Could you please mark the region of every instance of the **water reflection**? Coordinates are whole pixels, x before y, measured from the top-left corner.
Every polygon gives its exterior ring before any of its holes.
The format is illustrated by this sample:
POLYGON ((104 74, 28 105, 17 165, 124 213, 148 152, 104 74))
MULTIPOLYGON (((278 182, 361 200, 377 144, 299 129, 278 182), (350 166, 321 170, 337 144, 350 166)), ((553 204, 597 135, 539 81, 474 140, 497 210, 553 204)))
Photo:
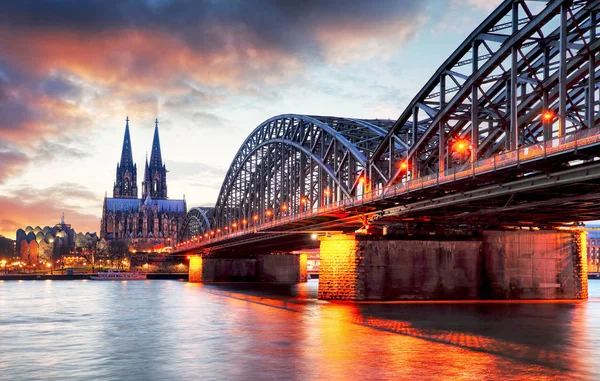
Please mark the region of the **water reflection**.
POLYGON ((203 285, 169 281, 117 282, 0 282, 0 379, 38 380, 51 379, 87 380, 92 379, 164 380, 177 379, 293 380, 398 379, 600 379, 594 363, 600 354, 600 313, 600 281, 590 283, 590 301, 582 303, 331 303, 316 300, 317 280, 294 286, 244 284, 203 285))

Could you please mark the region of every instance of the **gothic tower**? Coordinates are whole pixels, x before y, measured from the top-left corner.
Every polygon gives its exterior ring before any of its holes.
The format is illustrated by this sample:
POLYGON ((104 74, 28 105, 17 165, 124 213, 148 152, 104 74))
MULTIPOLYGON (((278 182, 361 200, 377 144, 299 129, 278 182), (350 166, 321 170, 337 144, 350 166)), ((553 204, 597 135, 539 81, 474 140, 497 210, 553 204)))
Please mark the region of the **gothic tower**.
POLYGON ((136 165, 133 161, 132 156, 131 142, 128 122, 129 122, 128 116, 126 119, 126 126, 120 163, 117 164, 116 175, 116 179, 114 184, 113 193, 113 198, 137 198, 138 194, 137 189, 137 169, 136 165))
POLYGON ((158 119, 156 119, 155 124, 154 136, 153 141, 150 160, 150 164, 146 159, 146 163, 143 186, 143 196, 144 200, 148 195, 153 199, 167 199, 166 168, 162 161, 158 128, 158 119))

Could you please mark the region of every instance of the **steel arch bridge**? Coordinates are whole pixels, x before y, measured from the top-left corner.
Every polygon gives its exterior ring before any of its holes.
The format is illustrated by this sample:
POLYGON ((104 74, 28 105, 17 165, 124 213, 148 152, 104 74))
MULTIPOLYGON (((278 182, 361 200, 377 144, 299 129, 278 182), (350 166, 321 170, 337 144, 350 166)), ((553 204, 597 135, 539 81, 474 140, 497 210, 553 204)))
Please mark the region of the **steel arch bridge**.
POLYGON ((210 232, 211 228, 210 229, 214 208, 205 208, 195 207, 190 209, 187 213, 182 229, 184 239, 188 239, 195 236, 202 236, 210 232))
MULTIPOLYGON (((404 213, 412 204, 450 195, 458 189, 455 185, 466 179, 470 188, 508 181, 547 172, 549 163, 565 168, 573 164, 573 152, 580 154, 600 140, 598 128, 599 99, 597 62, 600 42, 597 36, 597 15, 600 5, 598 0, 552 0, 545 2, 522 0, 506 0, 484 20, 446 60, 406 107, 397 121, 371 120, 287 114, 274 117, 260 124, 242 144, 227 173, 217 200, 208 236, 222 235, 283 220, 300 219, 307 215, 318 215, 333 209, 346 211, 359 204, 371 210, 381 210, 400 204, 398 212, 404 213)), ((593 160, 584 156, 583 163, 593 160)))

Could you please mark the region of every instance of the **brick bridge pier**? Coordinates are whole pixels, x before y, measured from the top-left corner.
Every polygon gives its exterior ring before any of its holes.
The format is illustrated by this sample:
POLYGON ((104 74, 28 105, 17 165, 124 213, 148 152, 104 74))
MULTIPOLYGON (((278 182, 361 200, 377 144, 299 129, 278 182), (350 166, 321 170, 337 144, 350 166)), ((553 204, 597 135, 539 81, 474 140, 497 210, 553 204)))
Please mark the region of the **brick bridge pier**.
MULTIPOLYGON (((320 265, 318 298, 326 300, 470 300, 503 299, 523 300, 530 299, 587 299, 587 273, 585 232, 579 231, 542 230, 538 231, 528 230, 503 231, 486 231, 475 237, 436 237, 414 240, 398 237, 351 234, 320 238, 320 265)), ((190 282, 239 281, 285 282, 290 283, 306 281, 306 254, 265 254, 239 258, 232 258, 207 255, 190 257, 190 282)))

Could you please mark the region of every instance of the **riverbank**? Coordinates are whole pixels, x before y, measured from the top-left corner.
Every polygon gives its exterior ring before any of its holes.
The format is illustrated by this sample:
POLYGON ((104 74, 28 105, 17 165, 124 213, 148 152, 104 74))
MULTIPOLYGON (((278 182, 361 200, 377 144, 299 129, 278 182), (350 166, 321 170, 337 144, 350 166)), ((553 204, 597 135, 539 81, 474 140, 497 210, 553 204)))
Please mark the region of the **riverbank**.
MULTIPOLYGON (((94 274, 81 273, 71 274, 72 275, 62 274, 18 274, 0 275, 0 281, 8 281, 31 280, 81 280, 90 279, 90 275, 96 275, 94 274)), ((152 280, 177 280, 188 281, 188 273, 147 273, 147 279, 152 280)))

